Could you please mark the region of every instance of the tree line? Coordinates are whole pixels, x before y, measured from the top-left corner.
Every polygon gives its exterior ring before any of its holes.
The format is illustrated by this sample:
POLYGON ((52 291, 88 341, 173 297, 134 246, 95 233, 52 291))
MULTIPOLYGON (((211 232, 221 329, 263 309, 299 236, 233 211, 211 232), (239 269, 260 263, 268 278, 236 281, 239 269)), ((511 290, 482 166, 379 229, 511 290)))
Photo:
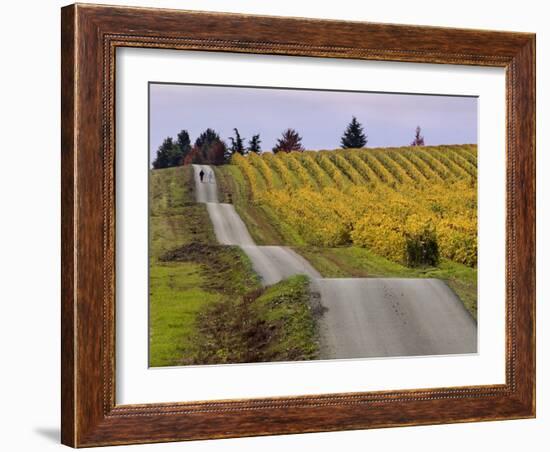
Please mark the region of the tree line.
MULTIPOLYGON (((192 146, 190 136, 187 130, 181 130, 175 140, 171 137, 167 137, 159 147, 155 159, 152 164, 154 169, 165 168, 196 163, 218 165, 229 163, 234 154, 246 155, 250 153, 260 154, 262 152, 260 134, 253 135, 245 145, 246 139, 241 136, 237 128, 233 128, 234 136, 229 137, 229 146, 223 141, 215 130, 208 128, 200 134, 192 146)), ((361 123, 353 116, 351 121, 346 128, 341 138, 341 147, 345 149, 355 149, 367 147, 368 138, 361 123)), ((300 134, 294 128, 287 128, 281 135, 272 149, 272 153, 299 151, 304 151, 300 134)), ((410 146, 424 146, 424 138, 421 134, 421 127, 417 126, 414 139, 410 146)))
POLYGON ((230 142, 229 146, 224 142, 216 131, 210 128, 208 128, 198 136, 192 145, 190 136, 187 130, 180 130, 175 141, 172 137, 167 137, 159 147, 153 164, 153 168, 157 169, 195 163, 220 165, 229 162, 234 153, 245 155, 249 153, 261 153, 260 146, 261 142, 259 134, 254 134, 245 147, 245 140, 240 134, 237 128, 234 129, 234 137, 229 138, 230 142))

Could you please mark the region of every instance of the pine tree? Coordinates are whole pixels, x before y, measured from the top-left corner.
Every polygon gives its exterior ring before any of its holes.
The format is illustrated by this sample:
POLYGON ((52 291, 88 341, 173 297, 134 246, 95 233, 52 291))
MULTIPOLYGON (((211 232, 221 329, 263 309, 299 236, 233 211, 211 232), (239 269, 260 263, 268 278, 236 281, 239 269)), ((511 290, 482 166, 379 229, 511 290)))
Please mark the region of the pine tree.
POLYGON ((225 163, 230 163, 233 153, 230 147, 225 146, 224 159, 225 163))
POLYGON ((423 146, 425 145, 424 138, 425 137, 421 136, 421 130, 420 126, 417 126, 416 128, 415 137, 413 141, 411 142, 411 146, 423 146))
POLYGON ((216 142, 221 141, 219 134, 212 129, 208 128, 198 136, 195 142, 195 146, 202 150, 206 149, 216 142))
POLYGON ((241 137, 237 128, 234 128, 235 138, 231 137, 229 137, 229 138, 231 142, 231 154, 240 153, 238 154, 245 155, 246 151, 244 147, 243 140, 241 137))
POLYGON ((304 149, 301 143, 302 137, 293 129, 289 128, 283 132, 281 138, 278 139, 276 144, 273 149, 273 153, 282 152, 303 151, 304 149))
POLYGON ((153 162, 153 168, 158 169, 181 165, 182 161, 180 154, 179 148, 173 141, 172 137, 167 137, 159 147, 157 153, 155 160, 153 162))
POLYGON ((248 143, 248 153, 253 153, 260 154, 261 152, 260 143, 261 145, 260 135, 258 134, 254 134, 248 143))
POLYGON ((191 144, 189 135, 187 131, 188 130, 182 130, 178 133, 176 143, 179 148, 181 155, 181 159, 182 161, 191 150, 191 144))
POLYGON ((361 148, 365 147, 368 141, 366 136, 363 130, 363 126, 358 122, 355 116, 353 116, 351 121, 348 125, 341 139, 341 148, 361 148))
POLYGON ((169 167, 179 166, 183 164, 183 155, 178 145, 176 144, 175 143, 169 152, 169 167))

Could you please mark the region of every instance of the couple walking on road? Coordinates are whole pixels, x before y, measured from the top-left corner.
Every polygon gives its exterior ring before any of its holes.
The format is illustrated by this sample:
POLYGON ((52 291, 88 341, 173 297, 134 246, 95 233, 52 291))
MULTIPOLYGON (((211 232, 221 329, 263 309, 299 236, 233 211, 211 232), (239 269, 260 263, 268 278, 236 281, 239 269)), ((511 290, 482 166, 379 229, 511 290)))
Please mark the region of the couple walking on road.
MULTIPOLYGON (((204 182, 205 173, 201 168, 201 171, 199 173, 200 181, 203 182, 204 182)), ((212 171, 209 171, 208 176, 208 182, 211 183, 212 183, 213 179, 213 175, 212 171)))

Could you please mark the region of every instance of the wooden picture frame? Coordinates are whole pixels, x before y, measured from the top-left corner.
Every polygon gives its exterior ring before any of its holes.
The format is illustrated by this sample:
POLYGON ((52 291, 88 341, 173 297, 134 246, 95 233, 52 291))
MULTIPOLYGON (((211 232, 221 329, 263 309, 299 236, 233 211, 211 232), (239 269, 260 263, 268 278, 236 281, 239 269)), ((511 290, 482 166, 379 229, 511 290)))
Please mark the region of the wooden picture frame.
POLYGON ((535 417, 535 34, 458 29, 152 9, 83 5, 76 4, 62 8, 62 433, 62 443, 75 447, 359 429, 396 426, 526 418, 535 417), (506 69, 506 211, 506 384, 499 385, 319 395, 313 396, 116 406, 115 401, 115 114, 115 50, 119 47, 136 47, 429 63, 501 67, 506 69))

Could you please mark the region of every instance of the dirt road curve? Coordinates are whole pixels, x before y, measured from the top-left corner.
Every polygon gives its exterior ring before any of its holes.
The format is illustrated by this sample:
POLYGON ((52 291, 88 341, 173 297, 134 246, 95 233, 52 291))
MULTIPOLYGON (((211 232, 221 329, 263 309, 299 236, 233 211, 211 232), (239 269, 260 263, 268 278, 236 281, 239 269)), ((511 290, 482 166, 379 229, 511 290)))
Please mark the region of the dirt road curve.
POLYGON ((288 247, 278 246, 241 246, 244 252, 248 255, 252 262, 255 270, 262 278, 264 284, 269 285, 273 284, 281 280, 297 274, 304 274, 314 279, 322 277, 311 265, 308 261, 288 247))
POLYGON ((264 285, 270 285, 295 274, 305 274, 311 278, 313 291, 320 293, 320 301, 325 310, 320 323, 322 345, 321 358, 353 358, 475 353, 477 349, 477 325, 462 303, 443 281, 434 279, 334 278, 322 278, 309 262, 288 247, 278 246, 256 246, 253 241, 244 223, 231 204, 218 203, 216 182, 211 168, 207 165, 194 165, 197 202, 206 203, 218 243, 240 246, 251 260, 254 269, 261 277, 264 285), (199 173, 202 168, 205 174, 204 182, 200 182, 199 173))

